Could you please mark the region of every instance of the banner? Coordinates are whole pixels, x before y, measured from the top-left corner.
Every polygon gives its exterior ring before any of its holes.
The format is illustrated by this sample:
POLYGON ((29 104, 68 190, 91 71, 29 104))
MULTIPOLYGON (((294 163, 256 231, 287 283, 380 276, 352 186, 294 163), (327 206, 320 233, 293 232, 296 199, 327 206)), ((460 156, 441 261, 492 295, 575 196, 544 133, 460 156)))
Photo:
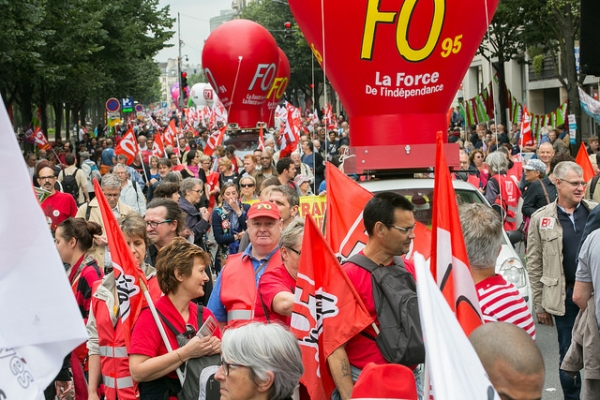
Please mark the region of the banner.
POLYGON ((0 359, 0 400, 30 400, 43 398, 43 390, 53 382, 61 368, 66 355, 87 340, 87 333, 62 263, 53 240, 46 218, 32 190, 30 178, 5 108, 0 105, 0 137, 3 144, 0 148, 0 156, 6 163, 5 173, 0 175, 0 184, 5 190, 0 191, 0 268, 0 359))
POLYGON ((131 164, 137 155, 138 151, 138 146, 135 134, 133 128, 129 128, 129 129, 115 148, 115 153, 118 155, 125 155, 127 158, 127 165, 131 164))
POLYGON ((290 330, 298 339, 302 353, 303 364, 305 369, 300 381, 304 384, 312 400, 329 400, 335 387, 327 365, 327 359, 333 351, 359 333, 373 321, 368 312, 319 229, 311 218, 307 216, 303 240, 303 249, 300 259, 300 265, 297 276, 290 330))
POLYGON ((598 123, 600 124, 600 102, 596 100, 585 92, 580 86, 578 89, 580 102, 582 109, 591 117, 598 123))

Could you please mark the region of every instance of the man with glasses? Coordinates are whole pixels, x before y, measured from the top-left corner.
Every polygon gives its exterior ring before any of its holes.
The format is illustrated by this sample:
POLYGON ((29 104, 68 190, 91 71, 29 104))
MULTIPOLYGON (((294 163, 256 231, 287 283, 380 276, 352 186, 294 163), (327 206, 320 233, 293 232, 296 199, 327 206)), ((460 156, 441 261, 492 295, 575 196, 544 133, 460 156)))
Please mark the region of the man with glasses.
POLYGON ((52 231, 55 231, 58 225, 65 220, 71 217, 74 217, 77 212, 77 206, 72 195, 65 193, 56 190, 55 185, 57 178, 53 169, 45 164, 41 164, 43 168, 39 168, 37 181, 41 188, 51 193, 41 204, 41 208, 46 216, 51 222, 51 227, 52 231))
MULTIPOLYGON (((377 326, 379 323, 375 306, 374 293, 371 272, 360 265, 369 262, 407 274, 403 260, 399 257, 409 252, 412 241, 415 237, 415 220, 413 212, 414 206, 409 200, 398 194, 391 192, 382 192, 374 196, 367 204, 363 212, 364 225, 368 235, 368 240, 365 248, 357 255, 350 258, 343 266, 346 273, 377 326)), ((354 384, 363 368, 372 361, 378 364, 388 364, 375 340, 377 334, 371 325, 334 351, 328 359, 328 363, 337 388, 332 398, 340 399, 350 399, 354 384)), ((398 287, 403 285, 405 281, 396 283, 398 287)), ((391 277, 395 279, 398 275, 395 272, 391 277)))
POLYGON ((282 262, 280 254, 279 244, 282 228, 281 216, 278 207, 273 203, 265 201, 254 203, 247 213, 247 228, 250 244, 243 253, 230 255, 217 280, 207 307, 212 311, 221 326, 234 324, 238 321, 247 321, 252 319, 258 283, 264 272, 280 266, 282 262))
MULTIPOLYGON (((560 365, 571 343, 572 331, 579 308, 572 300, 577 264, 577 253, 589 212, 596 204, 583 199, 586 186, 583 176, 582 168, 574 162, 565 161, 557 164, 553 171, 558 196, 555 201, 540 209, 532 215, 528 235, 527 264, 532 292, 533 302, 539 323, 544 325, 553 326, 555 321, 558 335, 560 365)), ((560 369, 559 374, 565 399, 579 399, 581 386, 579 374, 573 378, 560 369)))
MULTIPOLYGON (((112 270, 112 260, 110 254, 106 233, 102 217, 97 198, 94 198, 88 203, 82 205, 77 212, 76 217, 98 223, 103 229, 103 235, 94 238, 94 244, 88 252, 97 260, 99 267, 106 271, 112 270)), ((110 173, 103 176, 101 180, 101 188, 109 206, 117 219, 136 212, 130 207, 120 200, 122 180, 115 174, 110 173)))

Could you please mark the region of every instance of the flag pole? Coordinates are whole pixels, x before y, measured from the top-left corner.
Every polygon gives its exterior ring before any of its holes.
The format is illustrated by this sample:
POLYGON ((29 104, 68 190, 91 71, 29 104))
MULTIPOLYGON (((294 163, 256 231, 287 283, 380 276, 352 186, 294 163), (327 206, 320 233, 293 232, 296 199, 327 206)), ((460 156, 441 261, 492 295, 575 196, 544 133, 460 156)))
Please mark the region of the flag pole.
MULTIPOLYGON (((158 315, 157 311, 151 297, 145 284, 140 280, 140 286, 150 309, 154 320, 157 326, 160 333, 162 339, 169 354, 173 351, 172 347, 166 335, 166 333, 158 315)), ((177 366, 176 371, 177 375, 182 386, 183 386, 185 377, 182 371, 177 366)))

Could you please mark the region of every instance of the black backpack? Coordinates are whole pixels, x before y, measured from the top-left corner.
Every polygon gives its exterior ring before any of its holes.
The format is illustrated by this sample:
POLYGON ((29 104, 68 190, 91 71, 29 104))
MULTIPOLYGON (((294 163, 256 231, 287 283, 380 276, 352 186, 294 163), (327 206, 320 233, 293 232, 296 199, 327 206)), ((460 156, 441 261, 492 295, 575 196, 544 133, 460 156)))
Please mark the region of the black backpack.
POLYGON ((79 186, 76 180, 76 175, 78 171, 78 167, 71 175, 67 175, 64 170, 62 171, 63 175, 63 179, 61 183, 62 184, 63 192, 71 194, 77 203, 79 198, 79 186))
MULTIPOLYGON (((220 383, 215 379, 215 375, 220 366, 220 355, 202 356, 204 357, 190 359, 179 367, 184 374, 185 378, 183 386, 178 394, 178 399, 183 400, 220 400, 220 383)), ((176 336, 179 346, 182 347, 196 334, 196 331, 188 331, 181 333, 159 312, 158 313, 163 321, 176 336)), ((204 307, 198 304, 198 329, 203 325, 202 318, 204 307)))
POLYGON ((360 333, 376 342, 379 349, 384 357, 388 362, 410 366, 425 362, 425 350, 421 326, 416 288, 416 284, 412 276, 404 267, 402 260, 398 258, 394 258, 394 264, 389 266, 378 265, 364 255, 356 254, 347 260, 370 272, 372 276, 373 294, 380 331, 376 338, 363 332, 360 333))

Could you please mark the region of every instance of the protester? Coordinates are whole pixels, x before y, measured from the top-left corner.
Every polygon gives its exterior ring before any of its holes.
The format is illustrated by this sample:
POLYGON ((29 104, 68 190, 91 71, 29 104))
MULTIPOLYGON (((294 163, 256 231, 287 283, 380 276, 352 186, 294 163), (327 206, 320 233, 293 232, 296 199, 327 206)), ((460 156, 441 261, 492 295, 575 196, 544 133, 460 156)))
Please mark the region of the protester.
POLYGON ((479 203, 471 203, 459 205, 460 220, 471 271, 482 313, 484 322, 500 321, 512 323, 523 329, 535 340, 536 331, 532 316, 526 302, 513 284, 508 282, 499 274, 495 273, 496 260, 502 248, 503 236, 502 221, 496 212, 487 205, 479 203))
POLYGON ((545 375, 544 361, 541 353, 533 340, 521 329, 512 324, 504 322, 492 322, 480 326, 472 332, 469 338, 491 382, 501 399, 542 399, 545 375))
POLYGON ((250 206, 240 202, 235 184, 230 182, 221 186, 221 194, 219 197, 219 206, 214 209, 212 215, 212 222, 213 232, 216 241, 219 246, 217 258, 222 264, 216 266, 218 272, 224 264, 224 262, 230 254, 237 254, 239 247, 239 242, 247 228, 246 224, 247 212, 250 206))
MULTIPOLYGON (((554 326, 553 317, 557 328, 559 347, 559 365, 561 364, 571 342, 571 334, 579 308, 572 300, 575 278, 578 248, 590 210, 597 204, 583 200, 586 183, 583 179, 583 171, 575 162, 565 161, 555 166, 553 173, 555 177, 558 196, 556 201, 542 208, 532 216, 528 234, 527 267, 529 273, 533 302, 539 324, 554 326)), ((559 371, 562 390, 566 399, 579 399, 581 385, 579 376, 571 377, 563 371, 559 371)))
POLYGON ((277 324, 251 323, 234 329, 227 329, 223 335, 221 368, 217 372, 215 378, 221 383, 221 400, 283 400, 290 399, 304 371, 301 352, 296 337, 277 324))
POLYGON ((81 168, 87 178, 87 186, 86 190, 88 194, 88 202, 95 198, 95 191, 93 181, 97 179, 100 183, 101 176, 97 166, 90 158, 90 154, 87 152, 81 152, 79 155, 81 168))
POLYGON ((517 229, 516 220, 517 205, 521 194, 516 182, 506 175, 508 161, 505 154, 496 151, 488 155, 486 162, 488 168, 490 177, 488 179, 484 194, 489 204, 493 205, 503 218, 504 229, 508 231, 512 231, 517 229))
POLYGON ((314 180, 314 176, 312 171, 310 167, 306 164, 301 161, 301 155, 297 152, 293 152, 290 156, 296 168, 296 174, 302 175, 307 178, 308 178, 310 183, 312 184, 314 180))
MULTIPOLYGON (((345 271, 376 325, 381 326, 375 307, 374 291, 371 273, 363 265, 372 264, 384 266, 398 272, 390 277, 399 280, 396 284, 399 290, 409 290, 416 294, 416 286, 412 277, 406 270, 402 258, 397 257, 408 253, 414 236, 415 221, 413 213, 414 205, 404 197, 392 192, 383 192, 375 195, 367 204, 363 212, 363 222, 368 235, 366 247, 357 255, 350 258, 343 266, 345 271), (406 281, 411 287, 404 287, 406 281)), ((334 399, 350 399, 354 384, 363 368, 369 363, 388 364, 374 338, 378 336, 373 327, 370 326, 333 351, 327 361, 337 389, 332 397, 334 399)), ((414 370, 417 375, 420 371, 414 370)))
POLYGON ((181 171, 182 177, 183 179, 188 178, 192 178, 201 179, 203 183, 206 183, 206 177, 205 173, 200 164, 201 152, 192 149, 187 152, 184 156, 185 162, 184 167, 181 171))
POLYGON ((58 180, 62 185, 65 192, 73 195, 78 206, 86 202, 89 202, 88 187, 88 180, 84 172, 75 166, 76 159, 74 155, 69 153, 65 157, 66 168, 61 171, 58 176, 58 180))
POLYGON ((488 178, 488 172, 484 162, 484 155, 483 151, 479 149, 474 149, 469 155, 470 164, 469 169, 469 173, 476 176, 481 182, 481 187, 485 188, 488 178))
POLYGON ((218 196, 220 192, 219 179, 219 173, 211 170, 212 159, 208 156, 204 155, 200 157, 201 165, 205 173, 207 179, 206 184, 207 186, 205 190, 207 198, 209 199, 209 203, 208 208, 212 216, 212 211, 214 207, 218 196))
POLYGON ((45 163, 38 164, 37 181, 41 188, 51 193, 41 204, 41 208, 50 224, 52 231, 55 231, 60 223, 70 217, 74 217, 77 213, 77 206, 73 196, 56 190, 55 186, 57 179, 54 170, 45 163))
POLYGON ((117 163, 115 150, 113 148, 113 140, 109 138, 105 142, 107 147, 102 150, 101 157, 102 164, 100 167, 100 172, 102 176, 110 172, 110 168, 117 163))
POLYGON ((156 322, 149 308, 144 308, 134 326, 128 351, 130 368, 132 378, 139 383, 140 399, 163 399, 177 394, 181 386, 174 370, 191 359, 221 353, 221 334, 219 328, 210 336, 200 337, 195 335, 203 322, 213 315, 206 307, 202 308, 202 317, 197 317, 200 309, 192 300, 205 295, 204 286, 209 280, 206 270, 210 264, 210 257, 198 247, 189 243, 182 238, 175 238, 160 251, 157 260, 156 268, 158 284, 164 295, 155 303, 156 311, 160 313, 163 327, 173 351, 169 352, 162 339, 156 322), (187 332, 189 325, 193 330, 190 341, 180 348, 175 333, 166 325, 166 320, 179 332, 187 332))
MULTIPOLYGON (((98 224, 78 218, 69 218, 59 224, 55 236, 56 247, 62 261, 70 266, 67 272, 69 283, 74 293, 76 302, 82 316, 84 325, 87 321, 91 305, 92 289, 95 282, 103 278, 104 272, 97 262, 88 252, 93 245, 94 236, 102 234, 102 228, 98 224)), ((84 342, 73 351, 73 355, 77 357, 78 361, 83 368, 82 372, 87 370, 87 349, 84 342)), ((74 365, 74 357, 72 357, 72 366, 75 380, 81 380, 81 376, 76 376, 80 369, 74 365)))
POLYGON ((314 144, 309 140, 305 140, 307 141, 302 142, 302 153, 301 162, 306 165, 310 168, 315 180, 315 186, 319 187, 320 183, 325 180, 325 169, 324 160, 322 156, 319 152, 314 150, 314 144))
POLYGON ((260 158, 261 168, 256 177, 257 186, 260 187, 263 181, 269 178, 279 176, 276 168, 273 164, 273 157, 271 152, 266 150, 261 153, 260 158))
POLYGON ((261 278, 257 290, 257 294, 254 309, 254 320, 259 321, 265 321, 270 324, 273 321, 279 321, 289 327, 291 318, 294 301, 294 293, 300 260, 304 229, 304 222, 301 220, 293 220, 290 225, 282 231, 279 245, 282 262, 280 266, 264 273, 261 278))
POLYGON ((222 189, 226 183, 233 183, 237 189, 238 186, 239 176, 233 169, 231 161, 228 158, 224 157, 219 159, 218 163, 219 177, 219 185, 222 189))
POLYGON ((258 196, 256 194, 256 181, 254 177, 250 175, 245 175, 241 177, 239 182, 240 188, 240 200, 244 203, 250 203, 253 201, 258 199, 258 196))
POLYGON ((278 177, 279 181, 281 185, 286 185, 295 190, 297 190, 297 188, 293 178, 296 176, 296 169, 290 157, 285 157, 278 160, 276 165, 278 177))
POLYGON ((206 207, 201 204, 204 184, 200 179, 194 178, 187 178, 182 181, 181 188, 182 197, 180 198, 178 203, 185 216, 186 225, 191 230, 193 237, 193 243, 207 252, 207 249, 205 241, 205 237, 211 226, 209 220, 210 215, 206 207))
MULTIPOLYGON (((89 357, 88 392, 88 400, 99 400, 98 389, 101 383, 104 385, 105 400, 134 400, 140 396, 136 384, 131 377, 126 350, 125 334, 120 313, 119 302, 114 273, 105 275, 100 284, 97 281, 94 285, 89 316, 86 326, 89 338, 87 345, 89 357)), ((145 221, 139 214, 130 214, 120 219, 119 224, 129 248, 132 252, 139 267, 144 272, 152 299, 156 302, 162 295, 156 279, 156 272, 154 268, 144 262, 148 240, 145 221)))
POLYGON ((172 182, 162 181, 156 187, 153 192, 153 198, 166 198, 174 201, 178 203, 181 197, 179 192, 180 184, 172 182))
POLYGON ((141 187, 134 181, 130 180, 129 174, 124 164, 117 164, 113 169, 114 173, 121 179, 122 184, 121 188, 120 201, 129 206, 135 211, 141 215, 145 215, 146 209, 146 199, 141 187))
POLYGON ((281 224, 279 210, 275 204, 268 202, 256 202, 248 211, 248 232, 251 245, 242 253, 230 255, 225 266, 218 277, 208 305, 222 326, 240 320, 250 320, 255 303, 256 288, 263 273, 282 264, 278 244, 281 233, 281 224))
POLYGON ((310 186, 310 178, 307 177, 303 175, 296 175, 295 182, 296 185, 298 189, 298 192, 299 196, 311 196, 314 194, 313 193, 310 186))
MULTIPOLYGON (((101 188, 109 206, 117 218, 136 213, 133 209, 120 200, 121 188, 122 184, 120 178, 114 174, 107 174, 102 177, 101 184, 101 188)), ((110 255, 106 233, 101 233, 94 238, 94 244, 90 250, 90 254, 97 260, 98 264, 103 270, 108 271, 112 270, 112 259, 110 255)), ((101 212, 99 206, 98 199, 94 198, 88 203, 81 206, 78 210, 76 216, 78 218, 82 218, 88 221, 94 222, 100 225, 104 232, 104 225, 101 212)))

